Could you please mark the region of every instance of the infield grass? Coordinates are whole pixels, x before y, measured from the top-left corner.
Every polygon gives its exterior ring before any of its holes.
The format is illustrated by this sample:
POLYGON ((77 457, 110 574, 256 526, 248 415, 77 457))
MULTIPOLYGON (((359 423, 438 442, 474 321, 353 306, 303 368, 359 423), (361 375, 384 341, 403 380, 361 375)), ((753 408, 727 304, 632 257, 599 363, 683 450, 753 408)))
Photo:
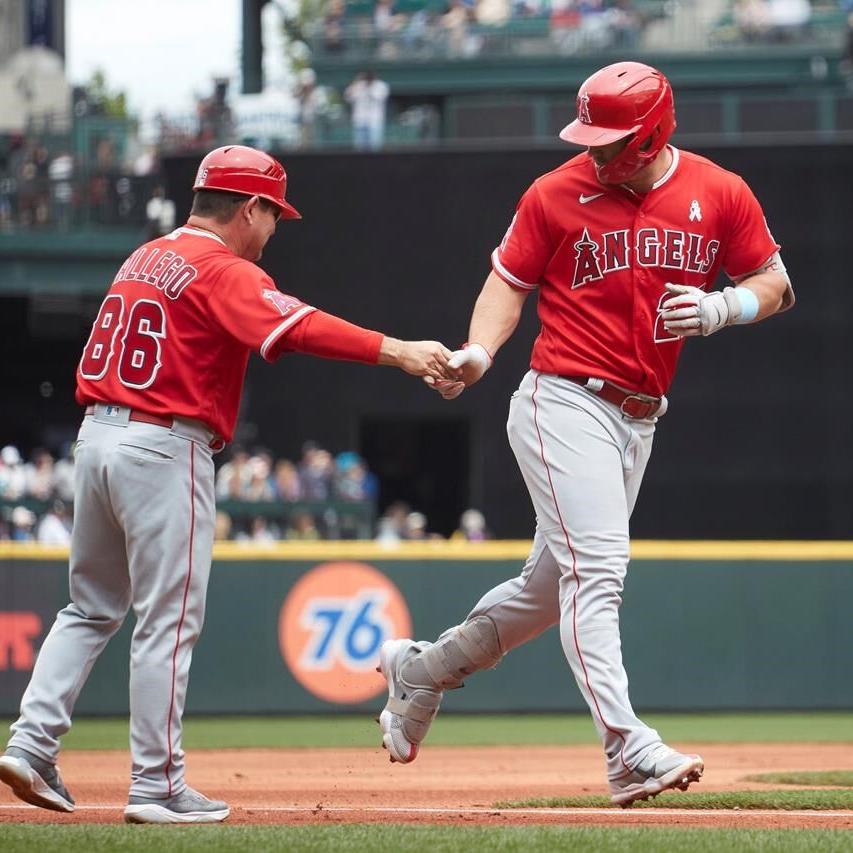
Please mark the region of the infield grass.
POLYGON ((758 774, 744 777, 746 781, 774 784, 801 785, 835 787, 853 787, 853 770, 839 770, 837 771, 799 771, 758 774))
MULTIPOLYGON (((722 810, 770 810, 797 811, 801 810, 830 811, 853 809, 853 790, 820 790, 806 789, 804 790, 665 793, 651 799, 634 803, 633 808, 669 808, 695 810, 703 809, 722 810)), ((583 795, 568 797, 538 798, 496 802, 493 807, 499 809, 537 808, 621 808, 611 803, 608 795, 583 795)), ((850 846, 853 850, 853 838, 850 846)))
MULTIPOLYGON (((250 748, 368 747, 380 745, 378 729, 370 714, 361 715, 297 717, 186 717, 183 746, 190 749, 250 748)), ((779 713, 676 714, 647 714, 643 718, 671 743, 822 742, 850 742, 853 731, 853 714, 837 712, 813 713, 779 713)), ((598 740, 589 715, 585 714, 559 715, 442 715, 437 719, 430 732, 429 745, 461 746, 598 744, 598 740)), ((80 718, 63 740, 63 747, 70 749, 128 749, 128 724, 126 718, 80 718)))
POLYGON ((224 853, 228 851, 285 851, 297 853, 384 851, 407 853, 456 853, 462 851, 481 853, 551 853, 555 851, 595 851, 599 853, 626 853, 667 851, 673 853, 710 853, 752 851, 759 853, 845 853, 850 850, 850 833, 828 830, 731 830, 660 828, 540 827, 482 828, 357 824, 339 826, 271 827, 188 826, 178 827, 79 825, 36 825, 0 824, 0 849, 24 853, 60 850, 64 853, 158 853, 163 850, 172 853, 224 853))

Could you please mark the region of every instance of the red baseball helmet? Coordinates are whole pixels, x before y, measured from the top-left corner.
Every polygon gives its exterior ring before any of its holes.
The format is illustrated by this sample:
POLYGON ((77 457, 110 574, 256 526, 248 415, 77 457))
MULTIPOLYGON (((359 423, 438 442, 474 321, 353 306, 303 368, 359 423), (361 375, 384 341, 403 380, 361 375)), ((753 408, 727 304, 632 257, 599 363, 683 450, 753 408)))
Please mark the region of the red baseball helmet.
POLYGON ((287 177, 283 167, 276 159, 261 151, 246 146, 235 145, 217 148, 207 154, 200 164, 193 188, 194 191, 206 189, 226 191, 249 196, 258 196, 279 207, 283 219, 299 219, 302 215, 285 200, 287 177))
POLYGON ((560 139, 587 147, 606 145, 630 135, 634 136, 623 150, 609 162, 595 168, 602 183, 622 183, 653 161, 666 144, 676 127, 672 89, 666 77, 658 70, 638 62, 620 62, 605 67, 588 78, 580 87, 577 98, 577 118, 561 131, 560 139))

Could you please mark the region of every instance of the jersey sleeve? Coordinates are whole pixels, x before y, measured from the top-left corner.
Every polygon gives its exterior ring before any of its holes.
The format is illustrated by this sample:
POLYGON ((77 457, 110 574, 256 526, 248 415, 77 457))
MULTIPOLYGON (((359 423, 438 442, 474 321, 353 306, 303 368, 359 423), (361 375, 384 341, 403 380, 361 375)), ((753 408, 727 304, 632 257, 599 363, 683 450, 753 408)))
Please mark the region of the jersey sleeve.
POLYGON ((774 239, 769 229, 760 204, 746 183, 738 177, 734 184, 729 215, 730 219, 730 236, 722 263, 727 275, 733 279, 756 270, 770 258, 780 247, 774 239))
POLYGON ((553 249, 542 203, 537 186, 533 184, 525 193, 519 202, 515 214, 501 243, 492 253, 492 265, 496 274, 512 287, 526 291, 535 290, 552 256, 553 249))
POLYGON ((297 298, 279 291, 270 277, 251 262, 237 261, 224 269, 209 297, 208 309, 214 321, 232 337, 258 353, 266 360, 274 361, 280 350, 274 346, 283 335, 315 310, 314 306, 307 305, 297 298))

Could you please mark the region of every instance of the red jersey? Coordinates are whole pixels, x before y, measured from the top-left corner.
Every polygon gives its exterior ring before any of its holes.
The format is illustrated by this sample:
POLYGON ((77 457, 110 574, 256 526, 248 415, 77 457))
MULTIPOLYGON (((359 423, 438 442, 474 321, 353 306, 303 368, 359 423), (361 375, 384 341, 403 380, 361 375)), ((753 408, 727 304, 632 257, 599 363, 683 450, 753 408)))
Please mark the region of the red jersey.
POLYGON ((270 277, 258 266, 233 254, 218 236, 201 229, 184 227, 138 248, 121 266, 102 304, 78 367, 76 399, 82 405, 98 402, 114 403, 157 415, 198 419, 227 441, 233 436, 248 358, 252 349, 271 362, 283 350, 283 336, 316 309, 279 291, 270 277))
POLYGON ((539 290, 538 312, 542 327, 532 351, 531 368, 549 374, 603 378, 627 389, 657 396, 664 394, 671 382, 684 339, 667 333, 657 314, 669 282, 712 290, 720 267, 733 279, 758 270, 779 248, 767 227, 761 207, 746 183, 738 176, 699 156, 670 147, 673 157, 670 168, 646 195, 638 195, 621 186, 604 186, 597 180, 593 161, 585 152, 536 180, 525 193, 501 245, 492 254, 493 269, 508 285, 521 290, 539 290))

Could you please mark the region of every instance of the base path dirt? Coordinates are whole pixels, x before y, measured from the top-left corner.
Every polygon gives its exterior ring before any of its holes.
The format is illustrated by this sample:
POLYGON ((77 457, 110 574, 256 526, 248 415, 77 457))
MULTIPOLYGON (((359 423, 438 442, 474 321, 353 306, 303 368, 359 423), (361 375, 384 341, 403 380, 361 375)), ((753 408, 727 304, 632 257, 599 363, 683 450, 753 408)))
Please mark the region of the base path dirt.
MULTIPOLYGON (((210 796, 227 800, 232 809, 230 824, 290 824, 356 822, 407 822, 453 824, 673 825, 754 828, 826 828, 853 829, 853 812, 700 811, 669 809, 547 809, 495 810, 495 801, 607 793, 601 749, 593 746, 551 747, 426 747, 413 765, 391 764, 381 748, 190 751, 187 762, 189 783, 210 796)), ((64 778, 78 803, 77 812, 67 815, 28 807, 16 800, 6 786, 0 785, 0 822, 120 823, 129 780, 129 755, 118 751, 64 752, 60 763, 64 778)), ((853 744, 753 744, 727 745, 694 743, 677 747, 704 755, 706 775, 691 791, 765 790, 779 786, 743 782, 745 776, 772 771, 835 770, 853 768, 853 744)))

